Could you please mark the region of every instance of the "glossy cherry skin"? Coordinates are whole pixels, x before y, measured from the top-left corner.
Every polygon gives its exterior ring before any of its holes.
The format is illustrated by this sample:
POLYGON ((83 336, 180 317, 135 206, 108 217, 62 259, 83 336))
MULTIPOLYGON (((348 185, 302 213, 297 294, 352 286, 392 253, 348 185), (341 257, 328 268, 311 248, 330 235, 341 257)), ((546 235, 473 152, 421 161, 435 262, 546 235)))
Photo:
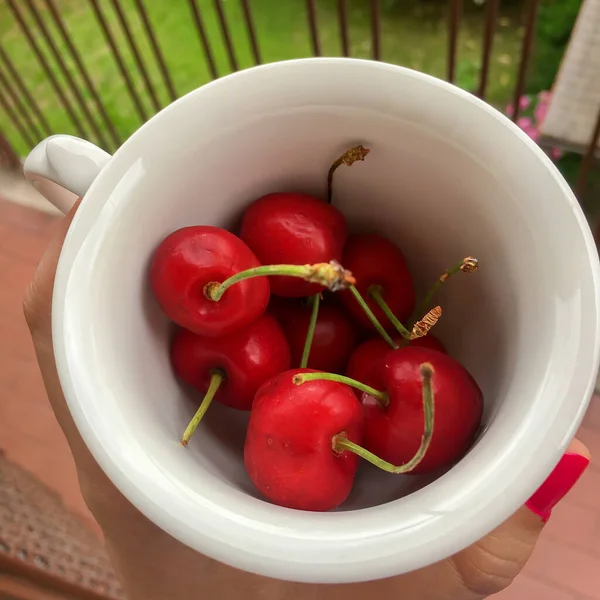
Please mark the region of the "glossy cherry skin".
POLYGON ((362 408, 349 387, 341 383, 319 380, 297 385, 293 383, 293 375, 312 370, 294 369, 278 375, 264 384, 257 392, 251 413, 244 450, 244 459, 247 472, 259 491, 272 502, 285 507, 310 511, 327 511, 335 508, 344 502, 351 490, 359 460, 357 456, 347 451, 335 452, 332 447, 334 436, 344 432, 350 440, 358 444, 362 443, 363 425, 362 408))
POLYGON ((256 392, 263 383, 272 377, 290 368, 290 353, 288 343, 280 326, 272 316, 265 314, 248 326, 231 334, 214 338, 200 336, 184 329, 178 329, 171 346, 171 361, 175 372, 182 380, 205 394, 208 389, 212 373, 216 368, 226 375, 214 398, 218 402, 237 409, 250 410, 256 392))
POLYGON ((448 354, 448 353, 443 343, 437 338, 431 334, 427 334, 426 336, 418 338, 411 340, 407 343, 406 341, 399 337, 394 341, 401 347, 407 346, 423 348, 428 348, 440 352, 444 354, 448 354))
POLYGON ((428 451, 420 463, 411 473, 418 474, 433 472, 452 465, 461 458, 468 449, 480 424, 483 407, 483 395, 475 380, 461 364, 446 354, 428 348, 408 346, 388 353, 385 359, 383 371, 384 386, 389 395, 389 405, 383 409, 370 395, 363 403, 365 422, 364 447, 380 457, 396 465, 404 464, 412 458, 420 446, 424 425, 421 368, 422 363, 429 363, 433 369, 432 381, 435 407, 433 435, 428 451))
MULTIPOLYGON (((395 329, 382 310, 369 295, 369 288, 376 285, 382 287, 382 296, 393 313, 401 322, 409 318, 415 306, 415 288, 404 257, 398 247, 383 236, 376 234, 350 235, 343 252, 341 264, 352 272, 357 281, 356 287, 382 325, 390 332, 395 329)), ((372 324, 349 290, 345 290, 338 295, 350 314, 365 328, 373 329, 372 324)))
MULTIPOLYGON (((357 346, 349 359, 346 370, 347 376, 380 390, 384 390, 383 371, 386 356, 393 350, 384 339, 378 336, 370 339, 357 346)), ((413 346, 433 349, 446 354, 447 352, 442 342, 429 333, 428 335, 408 342, 400 336, 392 337, 393 341, 401 347, 413 346)), ((356 396, 362 401, 369 395, 355 389, 356 396)))
MULTIPOLYGON (((356 326, 343 309, 323 300, 320 304, 307 368, 343 374, 348 360, 358 342, 358 330, 356 326)), ((293 299, 272 298, 267 310, 277 318, 283 329, 289 344, 292 358, 292 365, 300 365, 311 317, 312 308, 309 304, 293 299)))
MULTIPOLYGON (((341 261, 343 247, 347 237, 347 226, 345 218, 339 210, 323 201, 301 193, 273 193, 260 198, 251 204, 244 214, 240 236, 263 264, 314 264, 334 260, 341 261)), ((322 290, 321 286, 306 282, 298 278, 277 276, 270 279, 272 293, 284 297, 303 297, 313 295, 322 290)))
POLYGON ((225 335, 247 326, 263 314, 268 304, 270 291, 268 277, 260 277, 244 280, 230 287, 216 303, 204 295, 204 285, 214 281, 222 282, 234 274, 260 265, 258 259, 242 240, 226 230, 210 226, 194 226, 180 229, 166 237, 155 251, 150 268, 150 281, 152 290, 164 312, 173 322, 197 334, 211 337, 225 335))

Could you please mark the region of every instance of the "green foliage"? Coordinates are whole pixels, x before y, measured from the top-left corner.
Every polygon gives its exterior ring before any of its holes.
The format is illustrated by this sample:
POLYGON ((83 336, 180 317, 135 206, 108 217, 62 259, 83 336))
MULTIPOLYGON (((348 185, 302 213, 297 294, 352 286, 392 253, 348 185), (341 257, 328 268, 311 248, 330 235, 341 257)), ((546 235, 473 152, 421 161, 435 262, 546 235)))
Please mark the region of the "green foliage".
MULTIPOLYGON (((447 70, 447 23, 449 0, 400 0, 392 3, 382 0, 381 43, 383 60, 444 78, 447 70)), ((93 12, 83 0, 61 0, 59 4, 63 20, 111 119, 124 140, 143 122, 132 102, 120 71, 93 12)), ((145 0, 145 5, 177 92, 181 95, 209 81, 211 77, 198 34, 191 18, 189 3, 182 0, 145 0)), ((83 124, 83 135, 76 128, 32 52, 7 3, 0 0, 0 42, 13 61, 31 93, 35 98, 54 132, 81 135, 102 145, 79 109, 75 110, 83 124)), ((305 0, 252 0, 251 4, 263 62, 303 57, 312 55, 305 0)), ((498 32, 494 47, 497 59, 491 67, 487 99, 496 105, 504 105, 509 99, 516 74, 515 62, 510 62, 519 52, 518 11, 505 11, 502 0, 498 32)), ((460 85, 473 91, 481 55, 484 8, 475 4, 473 0, 466 0, 459 39, 457 75, 460 85)), ((371 13, 369 0, 352 0, 347 3, 351 56, 369 59, 372 55, 371 13)), ((122 0, 121 4, 162 106, 170 100, 133 0, 122 0)), ((108 1, 100 3, 121 51, 123 61, 148 117, 155 112, 133 56, 120 30, 116 13, 108 1)), ((317 0, 317 8, 321 48, 324 55, 335 56, 341 53, 337 0, 317 0)), ((223 3, 239 67, 246 68, 254 63, 241 4, 238 0, 223 3)), ((203 17, 206 31, 220 77, 231 70, 213 0, 196 0, 203 17)), ((17 151, 24 156, 31 148, 0 106, 0 127, 17 151)), ((64 43, 55 35, 57 44, 76 80, 80 81, 64 43)), ((53 58, 48 59, 63 89, 68 88, 53 58)), ((102 120, 93 103, 88 102, 101 127, 102 120)), ((30 23, 33 36, 40 36, 35 24, 30 23)), ((83 94, 90 100, 84 86, 80 86, 83 94)), ((115 144, 107 145, 106 150, 113 151, 115 144)))
POLYGON ((556 165, 568 184, 572 187, 575 185, 581 164, 581 156, 578 154, 567 152, 557 161, 556 165))
MULTIPOLYGON (((579 200, 585 213, 591 221, 597 220, 600 215, 600 206, 598 202, 600 195, 600 171, 597 167, 591 169, 586 181, 586 185, 582 196, 579 200)), ((555 164, 569 185, 574 188, 581 167, 582 159, 581 155, 567 151, 555 164)))
MULTIPOLYGON (((383 9, 402 7, 404 8, 408 4, 415 4, 413 3, 448 6, 450 0, 380 0, 383 9)), ((463 5, 463 9, 468 11, 473 6, 478 6, 485 5, 487 0, 466 0, 463 5)), ((502 5, 505 6, 524 5, 526 0, 503 0, 502 5)))
POLYGON ((458 59, 456 66, 456 85, 472 93, 476 90, 480 77, 480 68, 477 61, 466 59, 458 59))

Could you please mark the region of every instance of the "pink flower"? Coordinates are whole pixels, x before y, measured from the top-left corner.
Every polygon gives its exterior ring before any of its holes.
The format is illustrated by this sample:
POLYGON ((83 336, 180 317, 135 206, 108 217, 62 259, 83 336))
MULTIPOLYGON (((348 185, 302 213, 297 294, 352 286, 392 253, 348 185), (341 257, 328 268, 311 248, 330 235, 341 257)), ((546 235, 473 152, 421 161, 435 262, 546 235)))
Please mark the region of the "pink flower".
POLYGON ((545 102, 539 102, 536 106, 534 110, 534 116, 537 123, 541 125, 545 119, 548 111, 549 105, 545 102))
POLYGON ((533 141, 537 141, 539 136, 539 132, 537 128, 529 117, 522 117, 517 119, 516 123, 533 141))
POLYGON ((527 117, 521 117, 517 119, 516 123, 521 129, 525 130, 532 127, 532 122, 531 118, 527 117))
MULTIPOLYGON (((530 105, 530 100, 529 96, 523 95, 519 101, 519 110, 526 110, 530 105)), ((514 110, 514 106, 511 102, 506 106, 505 115, 512 116, 514 110)))
POLYGON ((535 108, 534 112, 534 116, 537 123, 541 125, 545 119, 548 111, 550 101, 552 96, 551 92, 547 91, 543 91, 538 94, 538 101, 535 108))
POLYGON ((562 153, 560 149, 555 147, 556 148, 552 148, 551 153, 552 158, 555 160, 561 159, 562 153))
POLYGON ((525 131, 530 138, 536 143, 539 137, 539 131, 537 128, 533 127, 529 130, 525 131))
POLYGON ((550 100, 552 95, 551 92, 547 91, 543 91, 538 94, 538 103, 543 103, 547 104, 550 100))
POLYGON ((524 110, 528 108, 530 104, 530 98, 525 95, 520 98, 519 103, 520 109, 524 110))

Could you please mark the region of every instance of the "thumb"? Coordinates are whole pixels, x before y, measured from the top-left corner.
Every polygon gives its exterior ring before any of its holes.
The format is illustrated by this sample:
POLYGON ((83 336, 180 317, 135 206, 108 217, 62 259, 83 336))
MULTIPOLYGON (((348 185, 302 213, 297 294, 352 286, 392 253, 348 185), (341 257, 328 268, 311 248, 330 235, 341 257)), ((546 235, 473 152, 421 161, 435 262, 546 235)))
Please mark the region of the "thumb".
POLYGON ((80 198, 70 211, 59 223, 54 235, 39 264, 33 279, 27 289, 23 303, 23 310, 33 341, 40 370, 52 409, 68 441, 76 462, 79 467, 82 455, 89 463, 93 462, 76 428, 63 395, 55 363, 52 339, 52 297, 57 266, 64 241, 80 202, 80 198))
POLYGON ((466 597, 473 600, 486 597, 499 592, 510 584, 521 571, 532 553, 545 524, 551 516, 552 509, 571 489, 583 474, 590 462, 589 450, 578 440, 573 440, 568 449, 550 475, 524 506, 516 514, 479 542, 456 555, 450 560, 462 584, 471 595, 466 597))

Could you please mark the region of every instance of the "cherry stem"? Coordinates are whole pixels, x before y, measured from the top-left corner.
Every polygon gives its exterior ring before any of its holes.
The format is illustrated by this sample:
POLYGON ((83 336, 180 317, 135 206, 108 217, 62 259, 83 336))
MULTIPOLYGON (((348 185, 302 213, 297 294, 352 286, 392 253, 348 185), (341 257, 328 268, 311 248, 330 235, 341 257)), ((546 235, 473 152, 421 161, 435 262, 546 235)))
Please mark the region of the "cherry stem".
POLYGON ((383 287, 379 285, 373 285, 368 288, 368 292, 371 297, 382 310, 396 329, 405 339, 410 340, 411 338, 411 333, 398 319, 385 301, 382 294, 383 287))
POLYGON ((286 276, 304 279, 305 281, 321 285, 333 292, 340 291, 355 283, 355 279, 350 271, 346 270, 335 260, 328 263, 318 263, 311 265, 292 265, 288 264, 260 266, 239 272, 222 282, 209 282, 204 287, 204 294, 209 300, 219 301, 227 289, 239 282, 252 278, 263 276, 286 276))
POLYGON ((478 259, 471 256, 469 256, 464 258, 458 263, 443 273, 430 289, 417 309, 411 320, 412 323, 417 319, 419 315, 426 312, 438 290, 446 280, 461 270, 466 273, 471 273, 477 270, 479 267, 478 259))
POLYGON ((301 360, 300 368, 305 368, 307 367, 311 349, 316 326, 320 304, 321 294, 315 294, 310 300, 312 303, 312 310, 301 360))
POLYGON ((423 363, 420 368, 422 383, 422 395, 424 414, 424 431, 419 448, 411 460, 404 464, 396 466, 380 458, 347 438, 345 434, 335 435, 332 441, 333 450, 338 453, 346 450, 354 453, 383 470, 395 474, 407 473, 416 468, 428 451, 432 439, 434 424, 434 395, 432 383, 433 367, 428 363, 423 363))
POLYGON ((383 338, 393 349, 397 349, 399 347, 386 331, 372 311, 358 290, 354 285, 350 285, 349 289, 367 316, 374 327, 383 338))
POLYGON ((220 370, 217 369, 212 372, 209 387, 198 409, 185 430, 181 440, 182 446, 187 446, 190 439, 196 430, 198 426, 211 404, 217 391, 225 378, 225 374, 220 370))
POLYGON ((331 204, 332 200, 332 192, 333 176, 336 170, 343 164, 350 166, 358 161, 364 161, 370 150, 360 145, 348 150, 335 161, 331 166, 329 170, 327 183, 328 187, 327 192, 327 203, 331 204))
POLYGON ((415 323, 412 329, 410 339, 413 340, 427 335, 433 326, 434 327, 442 315, 442 307, 437 306, 432 309, 421 319, 415 323))
POLYGON ((332 381, 344 384, 357 389, 376 398, 383 407, 387 406, 389 402, 389 398, 388 394, 348 377, 334 373, 316 372, 311 373, 300 373, 293 376, 293 384, 300 385, 310 381, 318 381, 323 380, 328 381, 332 381))

